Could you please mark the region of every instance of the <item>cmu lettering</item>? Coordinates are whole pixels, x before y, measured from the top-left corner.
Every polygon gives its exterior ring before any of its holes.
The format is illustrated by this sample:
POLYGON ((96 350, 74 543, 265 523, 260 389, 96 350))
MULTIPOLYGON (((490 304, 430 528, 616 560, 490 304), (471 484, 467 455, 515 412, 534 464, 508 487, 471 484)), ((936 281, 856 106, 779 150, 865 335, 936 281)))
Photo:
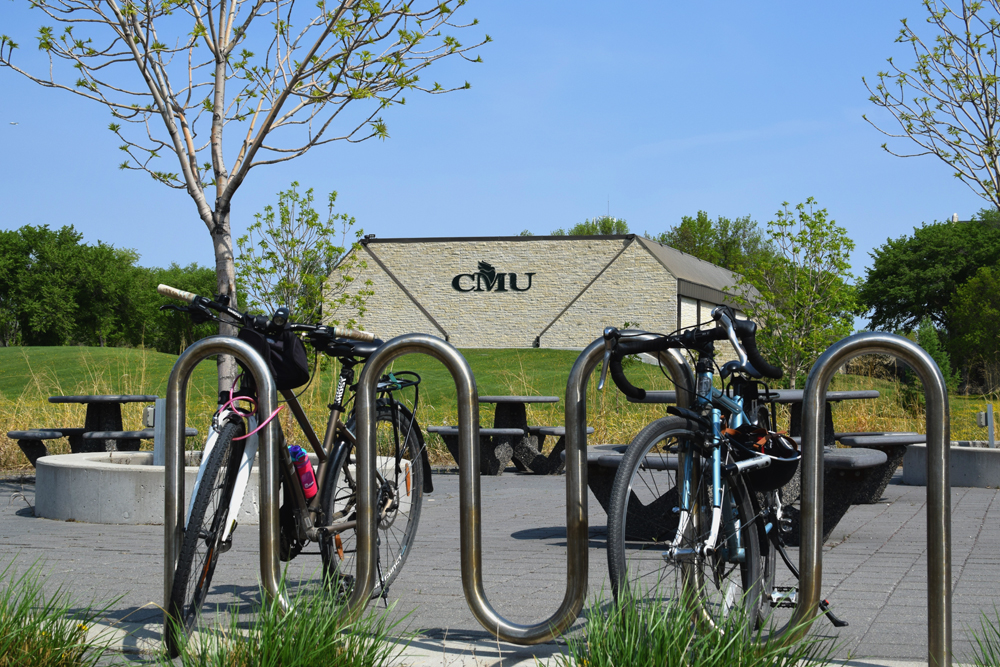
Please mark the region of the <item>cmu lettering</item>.
POLYGON ((514 273, 497 273, 494 267, 487 262, 479 261, 478 266, 479 271, 469 274, 460 274, 455 276, 452 281, 452 288, 459 292, 486 291, 507 292, 507 281, 509 277, 509 286, 512 291, 522 292, 529 290, 532 285, 532 278, 536 273, 526 273, 527 279, 527 285, 522 287, 518 285, 518 275, 514 273))

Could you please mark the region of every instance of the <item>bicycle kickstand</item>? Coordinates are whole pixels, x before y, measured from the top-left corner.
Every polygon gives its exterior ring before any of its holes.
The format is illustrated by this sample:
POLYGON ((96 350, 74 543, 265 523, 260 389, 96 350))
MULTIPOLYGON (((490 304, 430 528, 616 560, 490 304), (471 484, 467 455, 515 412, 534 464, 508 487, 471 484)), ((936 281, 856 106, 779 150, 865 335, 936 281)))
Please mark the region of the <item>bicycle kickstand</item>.
MULTIPOLYGON (((798 581, 800 578, 798 568, 792 563, 779 539, 777 535, 772 531, 769 536, 773 544, 787 567, 798 581)), ((821 599, 818 604, 821 611, 834 627, 845 627, 850 626, 848 622, 836 616, 830 608, 830 602, 825 599, 821 599)))

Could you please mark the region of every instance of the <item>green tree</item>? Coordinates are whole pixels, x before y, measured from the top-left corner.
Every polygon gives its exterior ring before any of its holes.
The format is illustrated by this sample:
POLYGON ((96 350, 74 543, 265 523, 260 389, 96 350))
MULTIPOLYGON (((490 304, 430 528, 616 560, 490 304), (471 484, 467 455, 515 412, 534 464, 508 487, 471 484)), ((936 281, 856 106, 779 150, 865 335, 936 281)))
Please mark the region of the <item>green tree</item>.
POLYGON ((159 311, 161 305, 177 305, 176 301, 160 296, 153 291, 158 284, 165 284, 201 295, 212 295, 216 287, 215 272, 213 268, 192 264, 184 266, 173 263, 166 268, 149 269, 146 278, 148 287, 143 289, 143 293, 147 295, 144 321, 148 323, 146 335, 146 344, 162 352, 180 354, 194 341, 217 333, 217 327, 211 322, 194 325, 190 318, 171 310, 159 311), (154 296, 149 298, 151 292, 154 296))
POLYGON ((23 242, 17 231, 9 230, 0 231, 0 345, 6 347, 19 344, 21 340, 21 323, 19 317, 18 286, 26 258, 22 250, 23 242))
POLYGON ((575 225, 567 231, 562 228, 553 231, 550 235, 557 236, 576 236, 599 235, 624 235, 630 233, 626 220, 606 215, 591 219, 587 219, 583 222, 575 225))
MULTIPOLYGON (((404 102, 406 90, 439 94, 470 86, 467 82, 454 87, 422 81, 423 71, 442 58, 465 57, 490 37, 466 47, 448 32, 470 26, 456 22, 455 10, 466 1, 394 0, 385 3, 351 0, 312 4, 283 0, 200 0, 121 4, 115 0, 33 0, 30 5, 64 27, 41 26, 37 38, 51 65, 44 75, 31 74, 13 62, 18 44, 8 35, 0 35, 0 64, 45 87, 63 90, 107 107, 114 119, 110 126, 125 154, 121 169, 145 172, 158 182, 188 193, 212 240, 218 292, 237 302, 230 218, 233 198, 254 167, 290 161, 321 145, 340 140, 356 142, 389 136, 381 111, 404 102)), ((235 362, 225 354, 219 361, 220 388, 227 388, 236 374, 235 362)), ((223 325, 221 333, 235 333, 230 325, 223 325)))
POLYGON ((811 197, 791 210, 786 201, 767 227, 768 240, 774 248, 774 253, 744 267, 744 271, 738 278, 733 295, 743 310, 759 325, 758 342, 761 354, 784 371, 785 382, 792 388, 820 354, 832 343, 851 333, 856 300, 850 272, 849 255, 854 246, 844 229, 828 218, 827 209, 817 209, 815 200, 811 197))
POLYGON ((99 241, 96 246, 83 245, 80 249, 81 259, 75 294, 77 309, 74 336, 74 342, 102 347, 143 344, 146 321, 141 315, 141 303, 152 300, 152 291, 143 293, 143 287, 152 288, 144 278, 146 271, 136 266, 139 256, 135 250, 117 248, 99 241))
POLYGON ((900 67, 889 57, 887 70, 878 72, 874 88, 865 80, 872 103, 888 112, 899 124, 902 134, 885 131, 865 116, 865 120, 889 138, 907 138, 917 145, 917 151, 897 153, 886 144, 881 145, 888 153, 902 157, 933 155, 949 165, 956 177, 995 207, 1000 207, 1000 87, 998 52, 1000 33, 1000 0, 962 1, 959 8, 938 0, 922 0, 928 15, 924 22, 930 27, 923 38, 905 18, 895 42, 913 49, 912 63, 900 67))
POLYGON ((79 308, 77 296, 79 277, 84 270, 82 235, 71 226, 65 226, 57 230, 50 230, 46 224, 38 227, 24 226, 17 231, 21 238, 20 253, 22 265, 16 285, 14 298, 20 322, 23 343, 27 345, 61 345, 73 342, 77 332, 76 319, 79 308))
MULTIPOLYGON (((921 320, 915 332, 915 336, 911 333, 910 337, 922 347, 935 362, 940 370, 949 390, 957 389, 959 380, 957 374, 952 369, 949 354, 941 342, 939 334, 933 322, 928 316, 921 320)), ((910 407, 923 409, 925 404, 924 385, 916 373, 908 369, 904 372, 902 397, 904 404, 910 407)))
POLYGON ((334 213, 337 192, 330 193, 327 200, 327 213, 325 221, 313 207, 314 195, 311 187, 303 195, 298 192, 298 182, 293 182, 289 190, 279 193, 277 211, 269 204, 262 213, 257 213, 246 234, 237 240, 238 254, 236 267, 239 284, 248 297, 248 306, 270 312, 282 305, 290 307, 296 321, 319 322, 324 314, 334 310, 356 314, 343 324, 354 326, 363 314, 367 298, 372 294, 369 281, 360 289, 348 290, 358 272, 366 267, 359 252, 347 253, 349 249, 360 250, 360 244, 350 241, 361 237, 363 230, 351 233, 356 220, 345 213, 334 213))
POLYGON ((749 216, 732 219, 720 216, 713 222, 705 211, 698 211, 695 217, 683 216, 680 224, 654 237, 647 236, 658 242, 735 272, 740 272, 745 264, 757 261, 760 256, 773 253, 761 229, 749 216))
POLYGON ((951 336, 950 347, 953 357, 961 368, 967 385, 978 386, 988 392, 1000 391, 1000 267, 980 267, 975 275, 957 289, 950 304, 950 314, 951 336))
POLYGON ((915 228, 912 235, 891 239, 871 253, 872 263, 859 290, 859 301, 863 312, 869 316, 873 329, 913 331, 926 316, 940 329, 951 332, 949 309, 955 291, 965 283, 983 266, 995 266, 1000 258, 1000 229, 992 223, 975 220, 964 223, 934 223, 915 228))
POLYGON ((944 378, 949 389, 953 390, 957 388, 958 382, 958 375, 953 371, 949 354, 941 342, 939 333, 933 322, 929 317, 925 317, 921 322, 917 330, 917 343, 928 353, 938 366, 944 378))

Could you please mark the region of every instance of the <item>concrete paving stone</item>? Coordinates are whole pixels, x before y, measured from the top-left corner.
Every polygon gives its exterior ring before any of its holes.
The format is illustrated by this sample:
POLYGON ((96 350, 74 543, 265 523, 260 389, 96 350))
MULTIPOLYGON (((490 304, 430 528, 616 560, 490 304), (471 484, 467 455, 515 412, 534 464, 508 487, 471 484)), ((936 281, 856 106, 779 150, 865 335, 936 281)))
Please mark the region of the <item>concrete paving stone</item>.
MULTIPOLYGON (((926 627, 918 619, 926 616, 922 593, 926 590, 924 490, 889 484, 884 505, 852 507, 842 523, 847 529, 824 550, 823 591, 852 626, 837 631, 820 618, 813 631, 833 634, 841 643, 840 655, 871 655, 883 661, 897 659, 926 660, 926 627)), ((543 619, 560 604, 565 586, 565 540, 564 479, 506 475, 483 479, 484 506, 499 500, 501 507, 484 516, 484 578, 490 602, 512 620, 543 619)), ((0 557, 9 558, 18 551, 45 557, 54 580, 66 584, 76 594, 125 593, 111 616, 139 618, 146 633, 154 636, 163 614, 146 603, 159 603, 162 592, 162 528, 149 526, 92 526, 36 519, 0 503, 0 557)), ((457 476, 435 475, 436 492, 426 499, 418 540, 390 596, 400 600, 390 613, 395 618, 411 612, 408 622, 428 637, 448 635, 456 640, 456 656, 496 645, 466 607, 460 583, 457 476), (464 636, 473 643, 463 647, 458 639, 464 636)), ((256 529, 238 531, 236 546, 221 559, 209 603, 235 603, 248 612, 259 600, 256 529)), ((962 568, 955 567, 957 599, 968 572, 972 592, 1000 579, 995 566, 1000 557, 1000 530, 996 540, 986 526, 971 532, 977 520, 957 523, 973 539, 957 537, 962 568)), ((591 600, 602 590, 608 592, 603 526, 607 519, 591 497, 591 535, 589 555, 591 600)), ((981 608, 993 610, 992 598, 979 595, 954 615, 977 623, 981 608)), ((984 491, 996 519, 1000 519, 1000 501, 995 490, 969 490, 954 497, 971 498, 984 491)), ((955 650, 969 647, 968 639, 955 625, 955 650)), ((307 573, 318 567, 318 557, 293 569, 307 573)), ((29 502, 34 499, 31 485, 19 485, 29 502)), ((0 482, 0 499, 7 489, 0 482)), ((432 649, 436 640, 424 641, 432 649)))

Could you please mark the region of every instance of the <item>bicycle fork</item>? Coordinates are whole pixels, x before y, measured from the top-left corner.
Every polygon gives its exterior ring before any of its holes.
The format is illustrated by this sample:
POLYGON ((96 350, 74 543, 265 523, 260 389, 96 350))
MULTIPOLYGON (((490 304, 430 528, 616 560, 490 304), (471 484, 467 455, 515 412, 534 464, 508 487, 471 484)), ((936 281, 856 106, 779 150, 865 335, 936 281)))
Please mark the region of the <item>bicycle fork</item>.
MULTIPOLYGON (((696 456, 693 445, 689 443, 679 455, 684 463, 678 467, 682 472, 680 495, 680 510, 679 523, 675 536, 663 557, 670 562, 690 561, 710 557, 715 554, 724 517, 723 505, 726 494, 722 484, 720 410, 712 409, 713 430, 706 443, 711 449, 711 466, 703 466, 701 457, 696 456), (707 539, 688 545, 683 544, 689 526, 694 525, 694 535, 701 535, 699 503, 702 495, 696 492, 702 477, 706 472, 711 475, 712 505, 710 530, 707 539)), ((733 514, 726 511, 726 523, 731 523, 733 514)), ((733 553, 737 553, 739 536, 737 535, 733 553)), ((737 531, 726 530, 731 535, 737 531)))

